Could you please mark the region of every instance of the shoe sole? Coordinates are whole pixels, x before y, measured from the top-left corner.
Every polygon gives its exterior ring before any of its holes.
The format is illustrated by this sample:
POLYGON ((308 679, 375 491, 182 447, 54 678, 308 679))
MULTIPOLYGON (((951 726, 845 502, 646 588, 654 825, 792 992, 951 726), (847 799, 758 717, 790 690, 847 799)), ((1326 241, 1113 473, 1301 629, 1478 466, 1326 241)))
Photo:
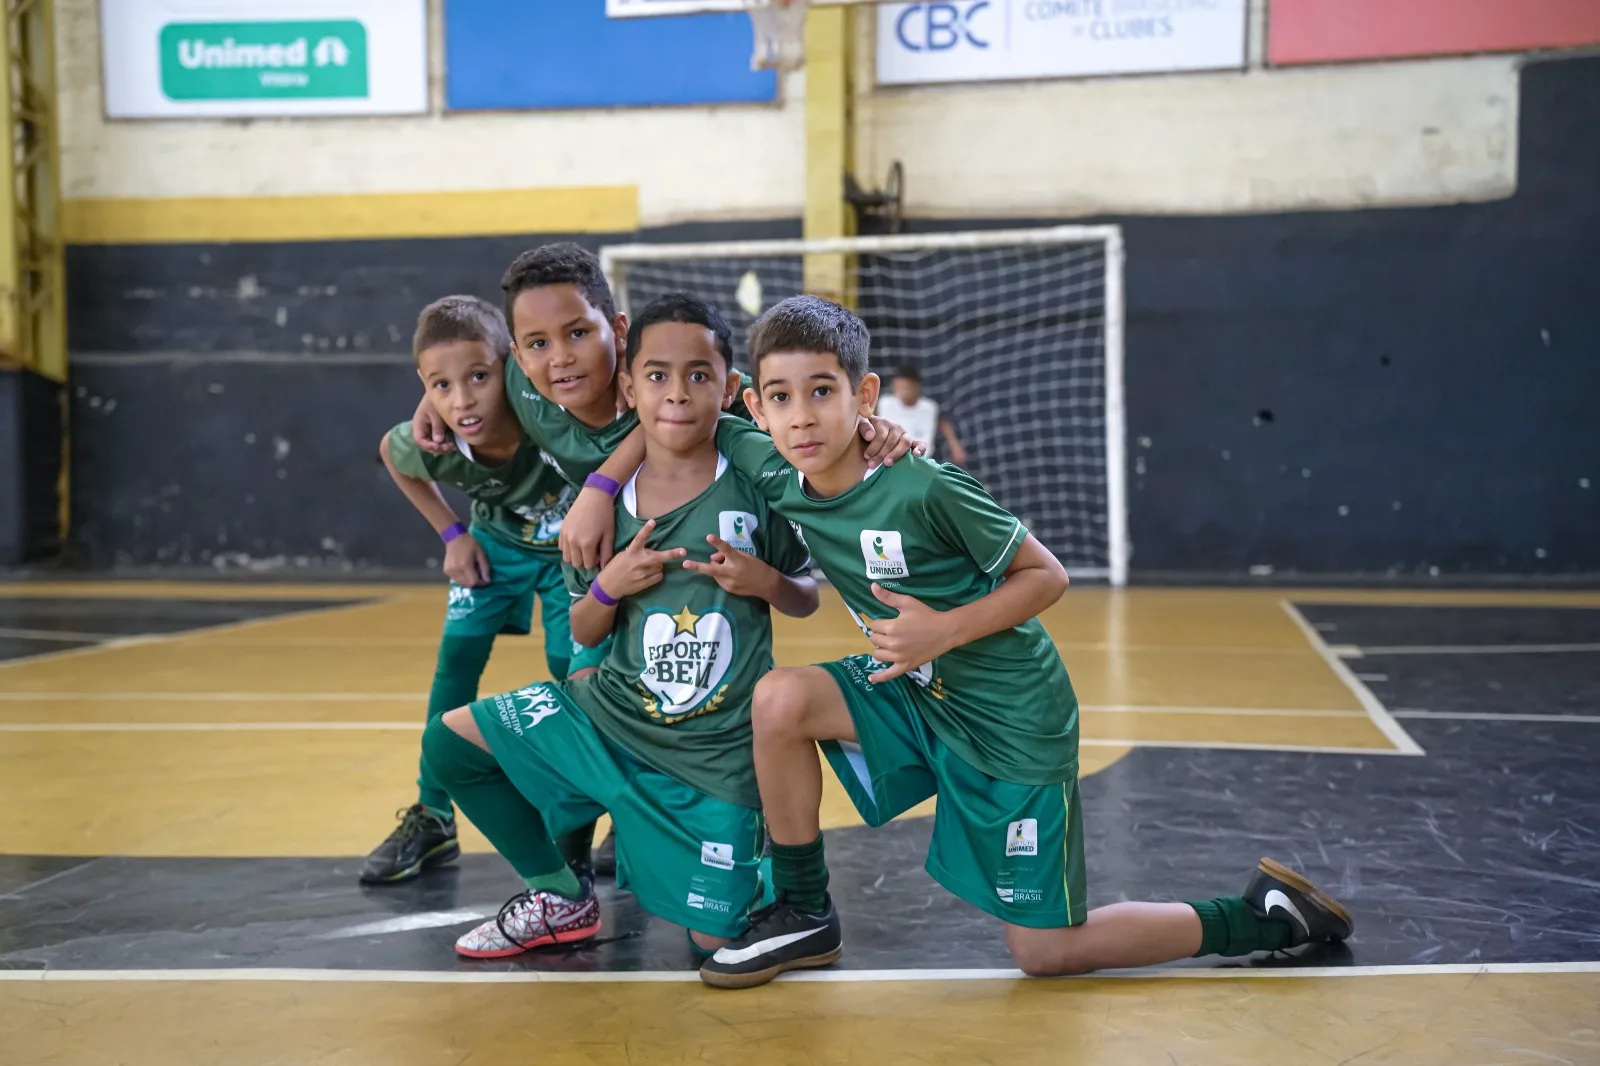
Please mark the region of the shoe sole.
POLYGON ((791 960, 763 970, 743 973, 725 973, 703 969, 698 972, 703 983, 712 987, 727 989, 742 989, 760 986, 770 982, 784 972, 798 969, 823 967, 838 961, 842 955, 842 945, 826 953, 801 959, 791 960))
POLYGON ((396 884, 414 879, 427 869, 452 863, 460 857, 459 841, 450 841, 437 847, 420 858, 418 862, 407 868, 387 877, 371 877, 363 873, 359 879, 361 883, 371 885, 383 885, 396 884))
POLYGON ((501 959, 523 954, 541 947, 571 943, 595 936, 601 930, 601 923, 598 919, 593 925, 570 931, 551 934, 521 946, 489 951, 465 949, 457 945, 455 949, 458 955, 468 958, 479 959, 501 959))
POLYGON ((1345 908, 1335 900, 1324 894, 1310 881, 1293 870, 1270 858, 1262 858, 1257 866, 1260 871, 1294 889, 1342 921, 1351 934, 1355 928, 1353 918, 1345 908))

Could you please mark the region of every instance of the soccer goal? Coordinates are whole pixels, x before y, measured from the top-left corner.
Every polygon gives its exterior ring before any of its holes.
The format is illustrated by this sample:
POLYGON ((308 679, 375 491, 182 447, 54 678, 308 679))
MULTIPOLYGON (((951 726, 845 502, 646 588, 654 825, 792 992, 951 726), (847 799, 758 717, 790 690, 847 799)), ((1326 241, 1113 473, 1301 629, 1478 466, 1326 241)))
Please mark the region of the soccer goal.
POLYGON ((1128 564, 1123 383, 1123 255, 1121 230, 1115 226, 1061 226, 1047 228, 845 238, 616 245, 602 249, 601 258, 622 310, 636 309, 665 292, 685 291, 717 305, 734 325, 737 366, 746 367, 744 334, 761 312, 787 296, 809 291, 846 303, 864 319, 872 333, 871 365, 886 381, 900 365, 918 369, 925 393, 938 402, 968 450, 970 470, 1061 559, 1074 576, 1125 584, 1128 564))

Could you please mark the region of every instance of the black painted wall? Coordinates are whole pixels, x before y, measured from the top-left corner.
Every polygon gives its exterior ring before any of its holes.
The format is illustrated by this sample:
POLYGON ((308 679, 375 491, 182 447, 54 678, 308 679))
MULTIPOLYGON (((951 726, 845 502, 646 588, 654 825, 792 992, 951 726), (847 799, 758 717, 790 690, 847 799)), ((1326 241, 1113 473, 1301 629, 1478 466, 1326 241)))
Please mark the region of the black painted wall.
MULTIPOLYGON (((1127 218, 1129 489, 1135 576, 1165 572, 1429 575, 1600 573, 1600 134, 1600 58, 1538 64, 1524 72, 1518 194, 1504 202, 1429 208, 1230 217, 1127 218)), ((375 462, 377 437, 412 408, 418 394, 405 348, 416 307, 446 290, 497 295, 498 272, 535 238, 70 249, 69 277, 74 354, 74 555, 85 565, 245 565, 296 570, 419 566, 439 551, 375 462)), ((669 240, 796 235, 796 221, 673 228, 641 236, 669 240)), ((921 223, 927 229, 1001 222, 921 223)))
POLYGON ((59 483, 62 453, 62 398, 60 385, 24 369, 0 369, 0 566, 12 566, 47 558, 59 552, 61 535, 59 483))

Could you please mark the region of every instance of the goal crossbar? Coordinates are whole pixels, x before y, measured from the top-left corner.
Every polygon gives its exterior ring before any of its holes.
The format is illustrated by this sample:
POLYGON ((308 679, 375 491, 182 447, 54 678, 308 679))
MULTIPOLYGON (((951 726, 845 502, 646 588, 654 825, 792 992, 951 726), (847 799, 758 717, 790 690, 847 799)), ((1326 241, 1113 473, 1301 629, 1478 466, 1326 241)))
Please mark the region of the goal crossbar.
POLYGON ((752 259, 822 255, 861 255, 974 250, 1072 244, 1102 244, 1105 249, 1104 299, 1105 303, 1104 427, 1105 431, 1107 565, 1102 568, 1073 568, 1074 575, 1107 579, 1114 587, 1126 584, 1130 554, 1127 509, 1126 462, 1126 418, 1124 382, 1124 248, 1121 227, 1114 225, 1062 225, 1049 227, 826 238, 792 238, 680 243, 634 243, 604 246, 599 253, 602 267, 620 301, 619 310, 628 311, 627 264, 681 260, 752 259))

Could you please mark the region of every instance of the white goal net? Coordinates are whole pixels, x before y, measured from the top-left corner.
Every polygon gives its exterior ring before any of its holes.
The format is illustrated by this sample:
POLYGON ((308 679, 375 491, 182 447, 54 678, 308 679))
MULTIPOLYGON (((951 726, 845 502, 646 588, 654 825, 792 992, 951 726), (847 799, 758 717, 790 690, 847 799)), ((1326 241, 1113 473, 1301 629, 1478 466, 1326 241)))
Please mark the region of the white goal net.
POLYGON ((848 304, 872 330, 871 366, 887 382, 898 367, 918 370, 925 394, 937 401, 968 451, 968 469, 1077 576, 1125 583, 1128 559, 1122 385, 1122 239, 1116 226, 1063 226, 1044 229, 689 244, 637 244, 606 247, 601 256, 622 310, 636 311, 663 293, 685 291, 716 305, 734 325, 737 366, 749 369, 744 353, 745 332, 761 312, 786 297, 809 290, 848 304))

